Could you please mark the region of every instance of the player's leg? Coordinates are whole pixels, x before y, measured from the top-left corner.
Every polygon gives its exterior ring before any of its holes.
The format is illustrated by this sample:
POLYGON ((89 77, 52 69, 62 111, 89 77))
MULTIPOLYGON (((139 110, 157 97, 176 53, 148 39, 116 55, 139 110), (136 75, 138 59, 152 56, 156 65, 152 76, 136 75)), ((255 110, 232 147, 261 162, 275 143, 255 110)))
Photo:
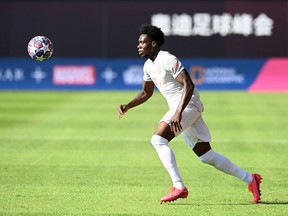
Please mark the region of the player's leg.
POLYGON ((185 188, 184 187, 184 185, 179 173, 177 165, 175 156, 173 151, 167 143, 175 137, 174 133, 170 130, 170 126, 165 122, 160 122, 156 130, 154 135, 151 138, 151 143, 155 148, 160 159, 163 165, 167 170, 170 176, 173 183, 173 186, 179 189, 185 188))
POLYGON ((258 203, 260 199, 261 193, 260 188, 260 184, 262 179, 261 175, 257 174, 251 174, 248 172, 239 167, 228 159, 228 158, 212 150, 209 142, 201 142, 196 144, 193 150, 202 162, 213 166, 217 169, 225 173, 229 174, 238 178, 242 180, 248 184, 248 190, 252 192, 253 196, 253 201, 254 203, 258 203))
POLYGON ((242 169, 233 163, 226 157, 212 150, 209 142, 199 142, 194 146, 193 150, 202 162, 213 166, 217 169, 225 173, 229 174, 238 178, 244 181, 248 184, 252 182, 252 175, 246 171, 242 169))
POLYGON ((187 144, 190 146, 202 162, 211 165, 225 173, 230 174, 248 183, 252 182, 252 175, 245 171, 240 168, 234 164, 227 158, 222 155, 217 153, 212 150, 210 144, 211 136, 208 128, 201 115, 199 118, 192 125, 182 132, 182 135, 187 144))
POLYGON ((229 174, 238 178, 244 181, 249 185, 249 189, 253 194, 253 199, 254 203, 258 203, 260 199, 260 190, 261 176, 257 174, 251 174, 244 170, 239 167, 233 163, 226 157, 218 153, 213 151, 210 145, 211 138, 208 128, 201 115, 195 123, 182 132, 183 137, 186 142, 193 150, 202 162, 213 166, 219 170, 225 173, 229 174))
POLYGON ((163 122, 160 122, 154 134, 151 138, 151 143, 155 148, 160 159, 164 167, 165 167, 169 174, 173 184, 172 190, 165 196, 160 199, 161 203, 164 202, 168 202, 173 201, 179 198, 186 198, 188 195, 188 191, 183 182, 179 173, 174 153, 168 144, 168 142, 174 138, 175 134, 170 130, 170 125, 169 127, 168 123, 161 121, 163 122))

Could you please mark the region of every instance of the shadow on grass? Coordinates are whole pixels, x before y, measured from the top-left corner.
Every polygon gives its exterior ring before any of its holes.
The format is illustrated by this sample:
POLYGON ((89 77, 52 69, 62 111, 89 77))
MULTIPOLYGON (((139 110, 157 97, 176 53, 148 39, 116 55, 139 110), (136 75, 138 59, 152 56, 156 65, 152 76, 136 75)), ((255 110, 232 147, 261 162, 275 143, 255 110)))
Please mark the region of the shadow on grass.
POLYGON ((268 201, 263 201, 259 202, 259 204, 272 205, 287 205, 288 203, 288 201, 270 201, 272 202, 268 201))
MULTIPOLYGON (((227 206, 225 205, 234 206, 240 206, 256 205, 252 203, 205 203, 201 204, 193 203, 170 203, 164 204, 164 203, 161 205, 166 205, 173 206, 171 205, 180 206, 211 206, 215 205, 220 206, 227 206)), ((257 205, 286 205, 288 204, 288 201, 260 201, 257 205)))

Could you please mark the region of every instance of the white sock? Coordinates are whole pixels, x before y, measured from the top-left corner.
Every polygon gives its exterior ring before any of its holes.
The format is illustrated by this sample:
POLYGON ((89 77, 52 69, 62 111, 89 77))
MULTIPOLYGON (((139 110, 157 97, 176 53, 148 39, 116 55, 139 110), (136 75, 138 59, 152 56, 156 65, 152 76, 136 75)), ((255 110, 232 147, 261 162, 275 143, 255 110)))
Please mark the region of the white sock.
POLYGON ((219 170, 225 173, 229 174, 238 178, 244 181, 248 184, 252 182, 252 175, 246 171, 242 169, 230 161, 229 159, 222 155, 215 152, 211 149, 203 155, 199 157, 200 160, 205 163, 209 164, 213 166, 219 170))
POLYGON ((181 178, 179 172, 176 161, 175 156, 172 150, 169 146, 168 144, 168 140, 158 135, 153 135, 151 139, 151 142, 153 146, 154 146, 163 165, 167 170, 173 183, 173 186, 177 188, 178 189, 182 189, 185 187, 181 178))

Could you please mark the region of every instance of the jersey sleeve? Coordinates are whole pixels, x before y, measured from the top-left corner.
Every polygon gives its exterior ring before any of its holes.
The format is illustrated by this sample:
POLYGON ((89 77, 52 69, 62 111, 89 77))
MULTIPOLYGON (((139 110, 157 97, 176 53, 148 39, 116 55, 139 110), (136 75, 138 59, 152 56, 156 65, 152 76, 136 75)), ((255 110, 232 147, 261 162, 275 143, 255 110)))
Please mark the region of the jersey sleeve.
POLYGON ((184 69, 184 67, 179 59, 173 55, 170 54, 167 58, 164 63, 164 69, 169 72, 170 72, 173 77, 176 78, 180 72, 184 69))

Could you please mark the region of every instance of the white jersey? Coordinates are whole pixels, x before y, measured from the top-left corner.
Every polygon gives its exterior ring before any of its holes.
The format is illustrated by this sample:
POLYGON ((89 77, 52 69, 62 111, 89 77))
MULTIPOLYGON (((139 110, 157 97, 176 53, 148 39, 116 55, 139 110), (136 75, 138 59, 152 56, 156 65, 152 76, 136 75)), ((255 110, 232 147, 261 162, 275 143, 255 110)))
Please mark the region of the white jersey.
MULTIPOLYGON (((170 109, 175 110, 178 106, 181 99, 183 90, 183 86, 175 79, 184 68, 182 64, 179 59, 178 59, 173 55, 166 51, 160 51, 157 56, 155 60, 153 61, 149 59, 145 62, 143 70, 144 70, 144 75, 143 79, 146 81, 153 81, 154 83, 165 98, 167 102, 170 109)), ((191 100, 187 106, 187 107, 195 105, 200 112, 204 110, 201 102, 199 99, 199 94, 195 86, 191 100)))

